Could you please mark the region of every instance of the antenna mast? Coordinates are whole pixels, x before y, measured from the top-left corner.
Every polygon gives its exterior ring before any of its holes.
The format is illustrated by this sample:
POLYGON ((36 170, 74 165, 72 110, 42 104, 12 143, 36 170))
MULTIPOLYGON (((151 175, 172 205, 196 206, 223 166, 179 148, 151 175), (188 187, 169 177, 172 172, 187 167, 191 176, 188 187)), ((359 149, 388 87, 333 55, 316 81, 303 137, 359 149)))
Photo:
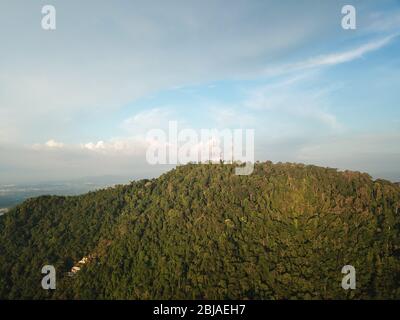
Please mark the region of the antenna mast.
POLYGON ((234 161, 234 147, 233 140, 233 136, 232 134, 231 141, 231 148, 232 152, 231 157, 231 162, 233 165, 234 161))

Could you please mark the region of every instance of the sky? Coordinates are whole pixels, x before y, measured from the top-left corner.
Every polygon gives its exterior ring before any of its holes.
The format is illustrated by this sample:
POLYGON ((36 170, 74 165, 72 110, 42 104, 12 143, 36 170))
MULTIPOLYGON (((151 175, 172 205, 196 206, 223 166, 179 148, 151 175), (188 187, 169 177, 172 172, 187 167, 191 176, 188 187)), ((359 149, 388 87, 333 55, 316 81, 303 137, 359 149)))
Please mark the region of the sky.
POLYGON ((374 177, 400 181, 400 0, 294 1, 218 1, 98 1, 52 0, 42 1, 0 0, 0 184, 26 183, 80 178, 88 176, 121 175, 133 178, 154 177, 169 169, 171 165, 151 165, 146 161, 147 131, 156 128, 166 130, 169 121, 177 121, 179 128, 208 129, 255 129, 255 159, 312 164, 367 172, 374 177), (41 25, 43 5, 53 5, 56 10, 56 30, 43 30, 41 25), (342 29, 342 6, 352 4, 356 10, 356 30, 342 29))

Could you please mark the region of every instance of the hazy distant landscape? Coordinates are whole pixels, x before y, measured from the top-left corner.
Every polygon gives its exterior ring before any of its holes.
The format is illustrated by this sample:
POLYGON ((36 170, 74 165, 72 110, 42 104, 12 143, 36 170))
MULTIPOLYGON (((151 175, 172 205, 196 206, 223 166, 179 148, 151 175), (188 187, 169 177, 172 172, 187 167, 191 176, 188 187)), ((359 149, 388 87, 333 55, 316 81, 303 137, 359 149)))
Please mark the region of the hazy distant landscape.
POLYGON ((118 184, 128 183, 129 179, 125 177, 111 176, 105 176, 101 177, 97 177, 85 178, 68 181, 46 182, 34 184, 16 184, 0 185, 0 208, 10 208, 20 203, 29 198, 45 195, 62 195, 66 196, 71 195, 77 195, 118 184))

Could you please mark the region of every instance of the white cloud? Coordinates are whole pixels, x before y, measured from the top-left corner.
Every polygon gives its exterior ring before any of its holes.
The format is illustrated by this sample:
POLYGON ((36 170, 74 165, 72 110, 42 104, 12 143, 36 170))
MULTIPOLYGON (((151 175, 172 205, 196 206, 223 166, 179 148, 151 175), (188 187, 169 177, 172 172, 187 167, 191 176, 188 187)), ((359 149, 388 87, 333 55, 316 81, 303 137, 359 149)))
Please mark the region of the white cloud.
POLYGON ((48 147, 51 148, 61 148, 65 145, 63 143, 55 141, 55 140, 52 139, 48 141, 44 144, 48 147))
POLYGON ((220 128, 252 128, 257 124, 257 120, 255 116, 246 112, 245 107, 241 105, 236 106, 216 105, 211 106, 213 107, 209 107, 208 115, 216 125, 220 128))
POLYGON ((106 140, 100 140, 96 142, 89 142, 80 144, 81 149, 95 152, 103 154, 116 155, 132 155, 145 156, 145 152, 148 146, 153 142, 147 139, 147 134, 150 130, 155 129, 168 130, 169 121, 177 121, 176 117, 173 116, 173 112, 165 107, 161 108, 154 108, 149 110, 145 110, 123 120, 120 126, 125 131, 125 136, 116 137, 106 140))
POLYGON ((22 183, 67 180, 91 176, 119 175, 134 179, 147 178, 157 176, 172 166, 150 166, 142 155, 133 153, 98 152, 81 149, 79 145, 68 145, 64 148, 59 148, 53 149, 47 148, 35 149, 15 146, 5 147, 0 145, 1 162, 1 166, 7 168, 15 168, 12 170, 4 170, 1 174, 1 181, 3 184, 10 183, 22 183))
MULTIPOLYGON (((8 2, 0 13, 0 36, 2 40, 2 58, 0 62, 0 117, 2 121, 0 131, 1 167, 18 169, 1 173, 0 180, 7 176, 10 180, 27 171, 19 168, 28 168, 32 178, 44 178, 47 173, 61 176, 109 173, 108 170, 141 170, 133 165, 133 159, 140 162, 147 142, 142 136, 151 128, 166 128, 169 119, 183 122, 163 108, 144 111, 125 120, 118 129, 125 129, 126 136, 109 139, 81 137, 75 144, 64 144, 53 139, 34 146, 34 150, 3 148, 5 143, 16 146, 26 144, 44 137, 56 137, 60 131, 63 137, 79 136, 79 130, 86 133, 87 122, 97 120, 96 116, 112 114, 142 97, 169 88, 226 79, 253 79, 261 74, 266 63, 279 66, 267 70, 272 75, 296 72, 295 77, 287 80, 285 86, 265 87, 253 92, 244 106, 260 112, 280 113, 312 120, 310 125, 323 124, 329 129, 337 130, 340 126, 321 89, 321 95, 297 89, 299 72, 352 61, 389 44, 393 37, 380 38, 350 50, 316 57, 292 64, 285 64, 285 59, 309 46, 325 47, 328 39, 339 40, 360 39, 350 33, 343 33, 338 26, 339 13, 337 3, 328 1, 315 5, 314 1, 294 3, 290 6, 264 1, 256 2, 238 1, 226 11, 226 3, 218 1, 171 1, 140 5, 127 1, 55 1, 61 20, 55 33, 44 32, 37 26, 40 15, 36 3, 16 0, 8 2)), ((241 125, 256 122, 276 126, 278 137, 290 130, 284 123, 263 123, 264 118, 255 119, 240 106, 225 106, 215 113, 215 120, 221 124, 241 125)), ((385 26, 371 26, 376 37, 378 32, 398 27, 398 15, 389 21, 384 19, 385 26)), ((103 133, 103 126, 90 126, 100 137, 103 133)), ((358 7, 376 6, 373 1, 363 1, 358 7)), ((290 135, 298 134, 299 130, 293 130, 290 135)), ((381 16, 374 21, 382 23, 381 16)), ((365 38, 372 35, 364 33, 365 38)))
POLYGON ((370 52, 375 51, 389 44, 397 35, 391 35, 386 37, 366 43, 360 46, 346 51, 323 55, 313 57, 307 60, 295 63, 290 64, 286 64, 275 67, 270 67, 264 70, 266 75, 273 76, 306 70, 320 67, 329 66, 340 64, 352 61, 358 59, 362 57, 366 54, 370 52))
POLYGON ((271 114, 287 114, 292 116, 304 118, 316 121, 334 130, 340 129, 340 126, 335 115, 329 111, 329 105, 326 97, 338 87, 332 85, 329 87, 313 87, 312 90, 305 88, 304 83, 318 80, 318 76, 313 73, 302 73, 278 83, 270 84, 253 89, 249 93, 247 98, 243 104, 246 107, 257 111, 265 111, 271 114))
POLYGON ((32 149, 36 150, 45 149, 60 149, 65 147, 64 143, 60 142, 55 141, 57 140, 51 139, 49 140, 43 144, 36 144, 32 145, 32 149))
POLYGON ((90 143, 81 144, 81 148, 86 149, 93 151, 98 150, 103 150, 105 149, 105 145, 103 141, 98 141, 97 143, 89 142, 90 143))
POLYGON ((329 138, 320 143, 315 143, 303 147, 299 150, 298 157, 300 160, 313 161, 319 161, 322 157, 323 159, 333 161, 345 158, 349 160, 356 158, 358 163, 362 163, 361 158, 370 155, 380 155, 381 157, 388 154, 393 154, 400 157, 400 145, 396 142, 400 141, 400 133, 377 134, 357 134, 342 136, 341 135, 329 138))
POLYGON ((155 108, 137 113, 137 114, 124 120, 121 126, 125 131, 131 134, 145 134, 149 130, 157 128, 168 128, 168 121, 177 120, 176 117, 174 118, 173 112, 165 107, 162 108, 155 108))
POLYGON ((363 45, 348 51, 326 55, 321 56, 313 58, 308 61, 298 64, 295 68, 301 69, 312 68, 320 66, 330 65, 334 65, 351 61, 355 59, 360 58, 364 55, 368 53, 379 49, 385 46, 395 37, 393 35, 381 39, 369 42, 363 45))
POLYGON ((38 27, 37 3, 16 0, 8 2, 0 13, 0 36, 2 40, 2 58, 0 62, 0 108, 5 109, 9 128, 18 128, 19 134, 9 134, 8 140, 25 143, 26 136, 32 137, 40 132, 40 136, 54 134, 55 130, 72 130, 70 123, 74 121, 79 122, 83 112, 89 118, 91 114, 110 113, 144 96, 176 86, 258 74, 265 62, 280 58, 281 54, 295 49, 311 39, 316 40, 322 38, 324 32, 332 28, 332 24, 326 24, 327 19, 336 19, 332 4, 327 3, 319 5, 325 16, 317 15, 315 5, 309 5, 307 10, 302 10, 304 5, 295 3, 289 7, 264 1, 253 3, 240 0, 226 12, 226 3, 218 1, 160 1, 150 4, 143 2, 139 4, 127 1, 115 1, 111 4, 106 1, 58 1, 55 5, 63 21, 54 33, 45 32, 38 27), (288 19, 282 19, 280 12, 288 19))
POLYGON ((132 137, 126 137, 114 138, 107 141, 101 141, 84 143, 80 144, 80 149, 98 153, 100 154, 107 155, 121 156, 130 155, 142 156, 144 157, 146 149, 149 143, 148 141, 140 136, 134 136, 132 137))
POLYGON ((400 144, 399 146, 400 137, 399 133, 377 133, 362 134, 358 133, 342 135, 321 139, 318 141, 309 141, 299 148, 295 157, 296 161, 310 163, 317 165, 335 167, 341 169, 347 169, 365 171, 377 177, 395 179, 400 179, 400 175, 397 169, 400 158, 400 144))

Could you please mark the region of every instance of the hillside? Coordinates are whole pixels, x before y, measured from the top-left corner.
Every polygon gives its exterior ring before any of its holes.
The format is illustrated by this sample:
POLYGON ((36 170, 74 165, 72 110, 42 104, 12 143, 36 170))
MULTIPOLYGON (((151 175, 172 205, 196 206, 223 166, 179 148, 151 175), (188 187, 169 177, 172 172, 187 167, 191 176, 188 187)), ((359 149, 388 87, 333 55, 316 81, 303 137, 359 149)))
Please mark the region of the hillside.
POLYGON ((0 218, 0 299, 7 299, 193 299, 349 299, 400 299, 400 186, 384 180, 373 181, 367 174, 296 164, 288 164, 256 163, 254 173, 249 176, 234 176, 232 165, 191 164, 179 167, 154 180, 143 180, 126 185, 72 197, 46 196, 27 200, 0 218), (47 264, 55 265, 57 272, 57 288, 54 292, 41 289, 41 267, 47 264), (346 291, 341 288, 342 267, 349 264, 357 269, 357 289, 346 291), (91 257, 74 276, 68 276, 68 272, 82 257, 91 257))

